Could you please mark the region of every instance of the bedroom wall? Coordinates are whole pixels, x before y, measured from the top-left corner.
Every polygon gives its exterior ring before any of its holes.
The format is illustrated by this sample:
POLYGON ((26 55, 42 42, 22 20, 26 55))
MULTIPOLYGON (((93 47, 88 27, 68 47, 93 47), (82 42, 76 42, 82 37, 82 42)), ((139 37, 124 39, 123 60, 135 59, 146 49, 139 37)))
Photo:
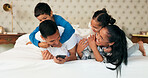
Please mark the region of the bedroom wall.
POLYGON ((86 28, 88 27, 88 23, 90 20, 93 14, 96 10, 101 10, 99 9, 105 8, 107 9, 109 14, 117 20, 116 24, 122 28, 126 33, 129 38, 131 36, 128 34, 135 33, 139 33, 139 31, 148 31, 148 0, 4 0, 0 0, 0 26, 3 26, 6 30, 7 31, 11 31, 11 13, 9 12, 5 12, 3 9, 3 4, 7 3, 11 3, 11 1, 13 1, 13 13, 14 21, 13 26, 14 32, 23 32, 30 33, 38 26, 39 22, 34 16, 33 12, 34 10, 34 8, 38 2, 47 2, 51 7, 54 13, 60 15, 67 20, 72 24, 76 25, 80 25, 81 28, 86 28))
POLYGON ((147 23, 148 17, 148 0, 0 0, 0 26, 3 26, 7 31, 11 31, 11 13, 9 12, 5 12, 3 9, 3 4, 6 3, 11 3, 9 2, 13 1, 13 8, 14 16, 13 14, 14 20, 14 28, 13 28, 15 32, 24 32, 28 33, 32 32, 39 23, 37 19, 35 18, 33 13, 34 9, 34 8, 38 2, 47 2, 51 7, 54 13, 62 16, 72 24, 75 24, 80 25, 81 28, 85 28, 88 26, 88 22, 89 22, 94 12, 99 9, 106 8, 111 15, 117 20, 117 22, 116 24, 120 26, 127 34, 128 35, 131 33, 139 33, 140 30, 146 31, 147 30, 148 32, 148 21, 147 23), (21 29, 22 27, 23 31, 21 29))

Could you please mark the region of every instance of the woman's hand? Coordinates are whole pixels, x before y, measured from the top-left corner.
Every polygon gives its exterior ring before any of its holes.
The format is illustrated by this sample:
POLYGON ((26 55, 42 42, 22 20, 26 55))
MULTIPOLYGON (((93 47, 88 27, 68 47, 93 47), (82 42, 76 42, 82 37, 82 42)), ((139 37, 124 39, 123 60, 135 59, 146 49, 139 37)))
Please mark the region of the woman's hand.
POLYGON ((112 48, 110 47, 102 49, 105 50, 103 51, 108 53, 111 52, 112 48))
POLYGON ((88 43, 87 39, 83 38, 83 39, 79 41, 77 48, 77 52, 81 53, 88 45, 88 43))
POLYGON ((63 64, 67 61, 68 57, 66 56, 64 59, 59 57, 58 58, 54 57, 54 62, 59 64, 63 64))
POLYGON ((53 58, 55 57, 47 50, 43 51, 41 51, 43 59, 44 60, 54 59, 53 58))
POLYGON ((95 35, 90 35, 89 39, 88 37, 88 42, 89 46, 92 50, 97 48, 97 46, 95 40, 95 35))
POLYGON ((84 39, 80 40, 77 46, 77 51, 79 56, 81 57, 82 55, 82 51, 88 46, 88 42, 87 39, 83 38, 84 39))

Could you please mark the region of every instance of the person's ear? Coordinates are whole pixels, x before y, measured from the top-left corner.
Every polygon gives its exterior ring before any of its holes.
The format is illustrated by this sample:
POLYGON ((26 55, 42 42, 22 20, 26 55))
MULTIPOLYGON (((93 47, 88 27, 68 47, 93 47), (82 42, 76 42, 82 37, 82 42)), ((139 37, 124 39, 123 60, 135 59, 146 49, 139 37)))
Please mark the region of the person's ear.
POLYGON ((40 36, 44 41, 45 39, 41 34, 40 36))
POLYGON ((115 42, 112 42, 108 44, 110 45, 108 46, 112 46, 115 42))
POLYGON ((53 17, 53 11, 51 11, 50 14, 51 17, 53 17))

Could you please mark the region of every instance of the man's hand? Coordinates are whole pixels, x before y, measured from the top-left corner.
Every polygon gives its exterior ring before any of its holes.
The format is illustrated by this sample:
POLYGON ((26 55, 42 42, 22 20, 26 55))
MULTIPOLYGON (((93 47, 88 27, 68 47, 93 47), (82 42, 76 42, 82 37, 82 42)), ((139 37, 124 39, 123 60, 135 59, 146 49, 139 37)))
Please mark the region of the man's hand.
POLYGON ((47 50, 43 51, 41 51, 43 59, 44 60, 54 59, 53 58, 55 57, 47 50))
POLYGON ((59 64, 63 64, 67 61, 68 57, 66 55, 65 59, 60 58, 59 56, 57 59, 55 55, 54 59, 54 63, 55 62, 59 64))
POLYGON ((33 43, 31 42, 27 42, 26 45, 31 44, 33 43))
POLYGON ((49 46, 47 42, 41 42, 37 44, 39 45, 38 46, 42 48, 48 48, 50 45, 49 46))

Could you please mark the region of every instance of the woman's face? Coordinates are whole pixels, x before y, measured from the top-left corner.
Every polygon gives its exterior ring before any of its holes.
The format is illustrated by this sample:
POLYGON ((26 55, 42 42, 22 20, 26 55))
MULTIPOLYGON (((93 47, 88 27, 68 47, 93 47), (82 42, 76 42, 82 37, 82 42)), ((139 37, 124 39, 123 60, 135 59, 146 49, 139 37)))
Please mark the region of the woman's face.
POLYGON ((100 23, 101 22, 98 22, 96 18, 95 18, 91 20, 91 28, 94 32, 98 32, 102 27, 100 23))
POLYGON ((107 28, 103 28, 98 32, 96 32, 96 43, 98 46, 102 46, 107 47, 109 46, 109 37, 107 28))

